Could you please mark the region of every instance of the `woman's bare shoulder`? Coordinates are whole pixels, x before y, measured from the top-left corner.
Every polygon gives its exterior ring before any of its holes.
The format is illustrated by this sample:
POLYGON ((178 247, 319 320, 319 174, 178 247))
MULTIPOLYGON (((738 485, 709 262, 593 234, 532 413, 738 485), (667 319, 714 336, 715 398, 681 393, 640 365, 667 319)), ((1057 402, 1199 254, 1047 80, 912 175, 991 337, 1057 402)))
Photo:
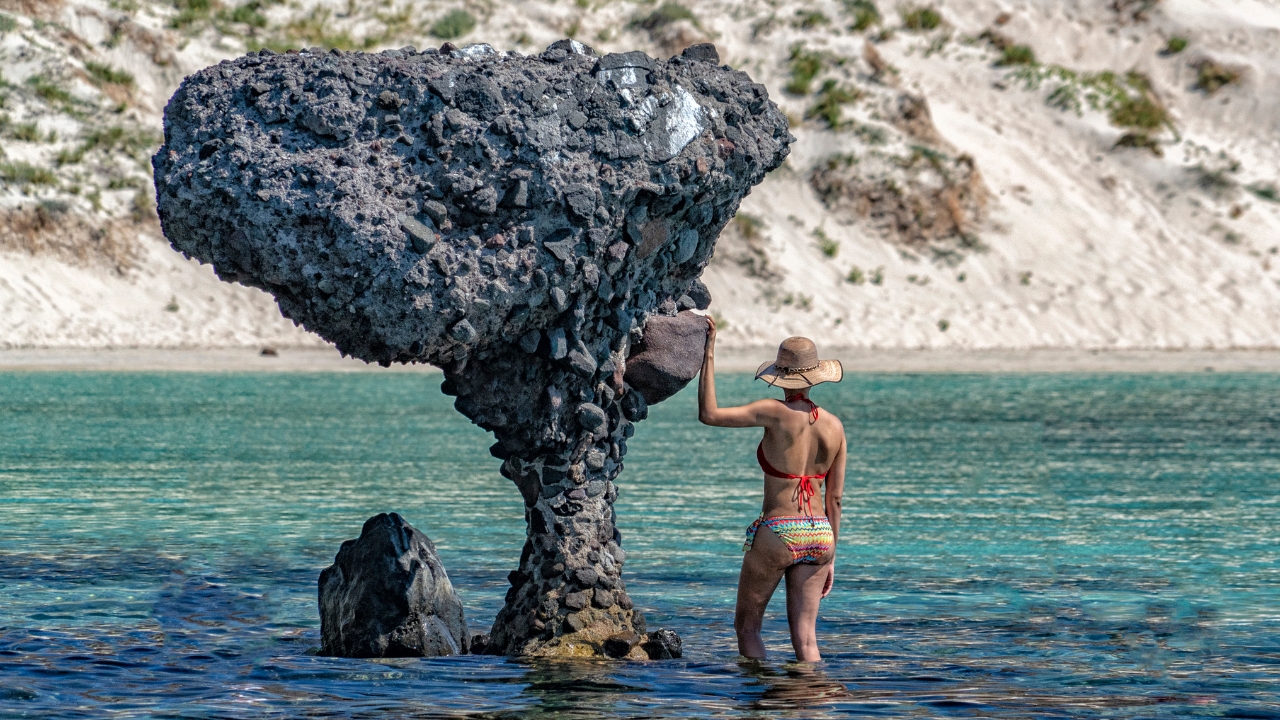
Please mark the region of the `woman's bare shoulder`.
POLYGON ((840 418, 834 414, 824 410, 823 414, 828 422, 833 431, 838 431, 843 435, 844 426, 840 418))

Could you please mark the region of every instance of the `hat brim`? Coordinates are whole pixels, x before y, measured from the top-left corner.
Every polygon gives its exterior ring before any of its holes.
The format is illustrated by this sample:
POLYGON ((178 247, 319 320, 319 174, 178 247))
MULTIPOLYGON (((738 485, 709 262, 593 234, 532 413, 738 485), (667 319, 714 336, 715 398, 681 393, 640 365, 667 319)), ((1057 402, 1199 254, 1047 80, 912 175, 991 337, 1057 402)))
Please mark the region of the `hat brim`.
POLYGON ((764 381, 772 386, 787 389, 801 389, 827 382, 838 382, 842 380, 843 372, 841 363, 837 360, 820 360, 817 369, 801 373, 797 372, 780 371, 773 362, 766 362, 760 366, 756 374, 756 379, 764 381))

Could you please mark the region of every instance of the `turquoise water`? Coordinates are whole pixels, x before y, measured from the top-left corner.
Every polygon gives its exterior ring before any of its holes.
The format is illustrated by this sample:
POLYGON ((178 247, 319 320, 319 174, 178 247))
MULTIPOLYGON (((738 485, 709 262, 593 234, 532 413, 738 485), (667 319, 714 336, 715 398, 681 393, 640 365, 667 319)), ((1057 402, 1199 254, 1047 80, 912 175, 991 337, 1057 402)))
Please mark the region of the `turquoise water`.
MULTIPOLYGON (((475 630, 484 630, 499 607, 523 540, 521 501, 486 450, 492 439, 454 412, 436 376, 410 374, 122 374, 0 373, 0 717, 800 717, 1280 717, 1280 375, 848 376, 844 384, 816 389, 815 400, 844 418, 850 441, 850 476, 834 594, 824 602, 818 633, 825 661, 814 668, 791 665, 781 590, 765 627, 772 658, 760 666, 738 663, 730 620, 743 530, 759 510, 760 479, 752 457, 756 433, 700 427, 691 390, 653 409, 631 444, 618 503, 631 594, 653 627, 672 627, 685 638, 685 659, 650 663, 549 663, 474 657, 376 662, 318 657, 317 573, 374 512, 398 511, 435 540, 475 630)), ((721 378, 722 403, 746 401, 764 392, 744 376, 721 378)))

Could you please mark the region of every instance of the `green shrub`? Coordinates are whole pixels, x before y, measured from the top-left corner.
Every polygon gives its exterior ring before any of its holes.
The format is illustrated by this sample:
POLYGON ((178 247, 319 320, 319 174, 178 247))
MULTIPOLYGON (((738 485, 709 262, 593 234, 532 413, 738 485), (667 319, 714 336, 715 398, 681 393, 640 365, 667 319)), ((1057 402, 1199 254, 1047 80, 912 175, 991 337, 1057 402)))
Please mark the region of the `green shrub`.
POLYGON ((1201 164, 1187 170, 1193 174, 1196 186, 1201 190, 1215 197, 1223 197, 1231 193, 1236 187, 1236 182, 1227 175, 1238 170, 1238 164, 1233 163, 1225 167, 1209 168, 1201 164))
POLYGON ((861 285, 865 283, 866 279, 863 270, 857 266, 852 266, 846 278, 846 281, 852 284, 861 285))
POLYGON ((867 124, 858 124, 854 129, 854 133, 867 144, 872 145, 882 145, 887 143, 888 139, 888 135, 885 129, 867 124))
POLYGON ((435 37, 447 40, 458 38, 469 33, 475 28, 476 20, 470 13, 461 9, 454 9, 436 21, 430 28, 430 33, 435 37))
POLYGON ((880 266, 871 271, 869 279, 870 279, 871 284, 879 286, 883 284, 884 280, 884 266, 880 266))
POLYGON ((17 28, 17 20, 8 14, 0 13, 0 36, 14 30, 17 28))
POLYGON ((174 6, 179 12, 170 22, 170 26, 177 29, 185 29, 200 22, 208 20, 215 8, 216 0, 174 0, 174 6))
POLYGON ((251 0, 250 2, 237 6, 231 13, 229 17, 232 22, 241 23, 260 28, 267 26, 267 17, 261 12, 262 6, 261 0, 251 0))
POLYGON ((949 320, 945 319, 941 319, 937 321, 937 326, 940 332, 945 332, 949 329, 950 325, 949 320))
POLYGON ((822 228, 818 228, 813 231, 813 235, 816 239, 816 243, 823 255, 829 258, 834 258, 838 254, 839 248, 839 242, 829 237, 822 228))
POLYGON ((63 149, 58 152, 55 158, 55 164, 59 166, 77 163, 83 159, 84 152, 79 148, 73 149, 63 149))
POLYGON ((42 75, 31 76, 26 82, 33 88, 37 96, 52 104, 56 103, 65 105, 71 103, 73 99, 70 93, 64 88, 42 75))
POLYGON ((1001 57, 995 64, 999 66, 1030 65, 1036 64, 1036 60, 1033 49, 1026 45, 1009 45, 1003 49, 1001 57))
POLYGON ((792 24, 796 29, 808 30, 816 27, 829 25, 831 21, 826 15, 818 11, 814 11, 796 10, 796 18, 792 24))
MULTIPOLYGON (((332 13, 327 7, 317 6, 305 16, 296 17, 288 22, 283 29, 285 37, 270 38, 263 45, 278 52, 310 46, 348 50, 356 49, 358 44, 346 30, 333 31, 332 13)), ((367 47, 378 42, 376 35, 363 38, 363 45, 367 47)))
POLYGON ((861 91, 851 86, 839 86, 835 80, 829 78, 824 83, 819 93, 817 102, 805 111, 805 119, 817 117, 823 119, 831 130, 837 130, 843 125, 841 105, 857 101, 862 95, 861 91))
POLYGON ((904 26, 908 29, 916 31, 927 31, 935 29, 942 23, 941 15, 932 7, 920 7, 910 6, 903 9, 901 13, 904 26))
POLYGON ((860 32, 880 22, 881 16, 875 4, 870 0, 845 0, 845 7, 854 20, 851 30, 860 32))
POLYGON ((806 51, 798 44, 792 47, 789 63, 791 74, 791 79, 785 87, 786 92, 796 95, 805 95, 809 93, 813 81, 823 68, 824 62, 823 56, 819 52, 806 51))
POLYGON ((128 130, 118 126, 93 131, 86 135, 79 146, 73 149, 64 149, 57 154, 55 162, 59 165, 79 163, 88 152, 96 150, 107 152, 120 149, 135 159, 143 160, 162 141, 158 135, 144 130, 128 130))
POLYGON ((696 16, 692 11, 676 2, 665 2, 648 15, 635 19, 631 24, 635 27, 650 31, 654 31, 681 20, 687 20, 696 27, 701 27, 696 16))
POLYGON ((39 138, 39 131, 36 122, 15 125, 12 132, 14 139, 27 142, 38 142, 39 138))
POLYGON ((1164 49, 1160 53, 1167 56, 1178 54, 1185 50, 1188 45, 1188 40, 1184 37, 1178 36, 1174 36, 1169 38, 1164 49))
POLYGON ((1221 88, 1239 81, 1242 74, 1239 69, 1224 66, 1214 61, 1206 59, 1197 64, 1197 79, 1194 87, 1210 95, 1214 94, 1221 88))
POLYGON ((734 225, 743 238, 749 241, 754 240, 760 237, 764 226, 763 220, 757 216, 748 213, 740 212, 733 218, 734 225))
POLYGON ((156 208, 153 196, 145 189, 140 189, 133 197, 130 211, 131 217, 135 223, 141 223, 156 216, 156 208))
POLYGON ((1148 131, 1157 129, 1167 123, 1168 119, 1167 110, 1146 93, 1139 97, 1127 96, 1118 100, 1111 108, 1109 118, 1113 125, 1124 128, 1135 128, 1148 131))
POLYGON ((1147 149, 1158 157, 1163 156, 1163 150, 1158 141, 1154 138, 1144 132, 1127 132, 1120 137, 1116 142, 1113 147, 1123 147, 1147 149))
POLYGON ((124 70, 117 70, 108 65, 91 61, 87 61, 85 65, 85 69, 93 80, 99 84, 110 83, 128 87, 132 87, 135 81, 134 76, 124 70))
POLYGON ((1261 199, 1275 203, 1280 203, 1280 191, 1274 183, 1264 183, 1258 182, 1245 187, 1248 191, 1261 199))
POLYGON ((50 185, 56 184, 57 178, 50 169, 37 167, 24 162, 0 163, 0 179, 17 184, 50 185))

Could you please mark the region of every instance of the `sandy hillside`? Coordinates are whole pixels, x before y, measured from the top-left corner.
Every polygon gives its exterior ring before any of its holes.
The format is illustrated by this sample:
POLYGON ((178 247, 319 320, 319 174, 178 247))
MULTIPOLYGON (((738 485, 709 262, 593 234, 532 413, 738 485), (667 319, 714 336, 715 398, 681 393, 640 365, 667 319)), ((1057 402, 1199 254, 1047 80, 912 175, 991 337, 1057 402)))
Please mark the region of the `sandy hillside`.
POLYGON ((0 165, 0 346, 228 346, 317 342, 282 319, 263 292, 227 284, 168 249, 155 223, 147 157, 158 143, 162 106, 183 75, 256 47, 391 47, 480 42, 529 54, 568 34, 604 53, 638 48, 664 56, 694 42, 714 40, 724 61, 762 81, 792 118, 797 141, 791 158, 746 200, 739 218, 726 230, 706 276, 727 344, 762 345, 790 333, 808 333, 834 346, 894 348, 1215 348, 1280 346, 1280 11, 1277 2, 1208 0, 1033 2, 942 1, 916 6, 861 1, 636 3, 616 1, 500 2, 121 0, 0 0, 0 66, 5 80, 0 165))

